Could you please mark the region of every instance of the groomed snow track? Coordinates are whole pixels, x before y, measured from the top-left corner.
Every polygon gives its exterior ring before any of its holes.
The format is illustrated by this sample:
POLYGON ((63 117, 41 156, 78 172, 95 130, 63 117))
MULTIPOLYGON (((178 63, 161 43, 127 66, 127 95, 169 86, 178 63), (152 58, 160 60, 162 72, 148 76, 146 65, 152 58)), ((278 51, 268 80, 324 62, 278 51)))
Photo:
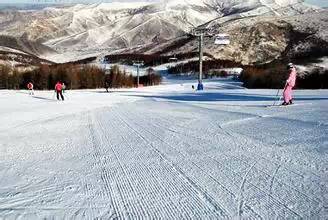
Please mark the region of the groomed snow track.
MULTIPOLYGON (((179 101, 171 95, 160 95, 145 91, 120 91, 110 94, 88 92, 81 96, 76 92, 72 92, 67 103, 51 102, 45 108, 49 111, 54 108, 60 108, 33 121, 33 109, 25 114, 28 119, 13 120, 12 124, 7 124, 0 134, 0 219, 219 219, 328 219, 328 185, 327 164, 328 118, 325 107, 328 103, 325 99, 327 91, 311 94, 315 101, 303 107, 278 108, 265 108, 265 102, 252 101, 252 107, 242 107, 239 102, 223 101, 209 101, 208 97, 213 96, 213 90, 208 95, 206 101, 179 101), (93 98, 94 108, 77 107, 86 97, 93 98), (106 101, 121 100, 111 106, 100 102, 106 95, 106 101)), ((18 94, 26 101, 20 105, 43 102, 39 99, 34 99, 23 94, 18 94)), ((11 92, 1 92, 0 102, 9 101, 8 97, 18 95, 11 92)), ((305 97, 303 102, 308 102, 309 92, 300 91, 299 97, 305 97)), ((250 90, 235 90, 239 97, 250 90)), ((14 104, 6 109, 22 111, 14 104)), ((183 96, 197 97, 191 91, 183 96)), ((10 115, 6 110, 1 110, 3 117, 10 115)), ((268 97, 276 92, 264 90, 268 97)), ((255 90, 253 95, 260 94, 255 90)), ((179 93, 176 89, 173 94, 179 93)))

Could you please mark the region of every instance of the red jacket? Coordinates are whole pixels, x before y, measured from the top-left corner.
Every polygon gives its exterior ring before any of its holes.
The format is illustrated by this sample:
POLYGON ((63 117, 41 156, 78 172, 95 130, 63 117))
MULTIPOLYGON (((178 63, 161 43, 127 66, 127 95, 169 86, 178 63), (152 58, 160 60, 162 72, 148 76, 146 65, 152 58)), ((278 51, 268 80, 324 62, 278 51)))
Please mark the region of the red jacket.
POLYGON ((33 84, 32 83, 28 83, 27 86, 27 88, 31 90, 32 88, 33 90, 33 84))
POLYGON ((61 83, 57 83, 55 86, 55 90, 57 91, 61 91, 62 89, 62 84, 61 83))

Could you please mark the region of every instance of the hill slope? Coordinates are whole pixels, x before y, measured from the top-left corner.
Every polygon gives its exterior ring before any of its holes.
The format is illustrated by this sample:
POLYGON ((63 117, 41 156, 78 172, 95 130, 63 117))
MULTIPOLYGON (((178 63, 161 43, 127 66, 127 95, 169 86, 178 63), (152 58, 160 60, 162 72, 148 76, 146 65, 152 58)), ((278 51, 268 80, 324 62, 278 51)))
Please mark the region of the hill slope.
MULTIPOLYGON (((259 19, 255 16, 241 18, 233 16, 230 22, 227 16, 223 19, 218 19, 208 23, 206 27, 213 30, 214 37, 206 37, 204 40, 204 52, 216 59, 220 59, 229 60, 246 65, 261 64, 271 62, 277 59, 287 59, 328 56, 328 24, 327 15, 328 11, 319 11, 321 12, 309 13, 303 15, 285 16, 266 16, 259 19), (215 45, 215 34, 224 33, 229 34, 231 43, 225 46, 215 45)), ((198 42, 196 38, 191 36, 186 36, 162 43, 135 49, 128 49, 124 52, 131 53, 159 53, 167 56, 193 52, 198 51, 198 42)))
POLYGON ((274 102, 277 90, 245 90, 235 82, 224 81, 205 82, 206 91, 196 93, 190 88, 195 81, 179 81, 178 84, 128 90, 124 89, 108 94, 102 90, 66 91, 67 100, 60 102, 55 101, 53 91, 36 91, 33 97, 22 91, 0 91, 0 119, 2 123, 0 135, 0 157, 1 203, 0 215, 7 218, 38 219, 115 219, 275 219, 327 219, 327 174, 328 90, 312 91, 296 91, 295 105, 287 107, 266 107, 274 102))
POLYGON ((96 54, 106 53, 123 49, 137 48, 146 45, 159 44, 189 32, 192 28, 221 17, 230 15, 244 16, 265 14, 274 16, 293 15, 302 13, 316 9, 294 0, 250 0, 246 1, 236 0, 232 1, 224 0, 194 0, 190 1, 182 0, 167 0, 159 3, 140 2, 138 3, 107 3, 84 5, 81 4, 67 7, 51 7, 36 11, 4 11, 0 12, 0 34, 10 36, 18 37, 25 36, 28 40, 40 42, 48 46, 65 55, 61 57, 57 56, 51 56, 55 59, 75 59, 96 54))

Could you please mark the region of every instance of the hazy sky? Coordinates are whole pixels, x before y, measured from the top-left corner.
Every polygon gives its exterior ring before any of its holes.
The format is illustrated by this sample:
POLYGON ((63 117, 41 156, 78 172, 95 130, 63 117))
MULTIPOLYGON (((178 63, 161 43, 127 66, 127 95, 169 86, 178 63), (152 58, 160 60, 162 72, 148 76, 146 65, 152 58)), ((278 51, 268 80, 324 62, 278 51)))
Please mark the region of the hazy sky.
POLYGON ((326 7, 328 6, 328 0, 306 0, 305 2, 312 4, 321 6, 326 7))
POLYGON ((138 2, 142 1, 145 2, 150 1, 148 2, 155 1, 160 1, 158 0, 0 0, 0 3, 52 3, 50 4, 57 3, 91 3, 106 2, 110 2, 114 1, 119 2, 138 2))
MULTIPOLYGON (((0 0, 0 3, 76 3, 78 2, 83 3, 102 2, 111 2, 111 0, 0 0)), ((305 2, 312 4, 321 6, 326 7, 328 7, 328 0, 305 0, 305 2)), ((129 0, 132 1, 148 1, 146 0, 129 0)), ((124 0, 122 1, 126 1, 128 0, 124 0)), ((118 1, 120 0, 115 0, 118 1)))

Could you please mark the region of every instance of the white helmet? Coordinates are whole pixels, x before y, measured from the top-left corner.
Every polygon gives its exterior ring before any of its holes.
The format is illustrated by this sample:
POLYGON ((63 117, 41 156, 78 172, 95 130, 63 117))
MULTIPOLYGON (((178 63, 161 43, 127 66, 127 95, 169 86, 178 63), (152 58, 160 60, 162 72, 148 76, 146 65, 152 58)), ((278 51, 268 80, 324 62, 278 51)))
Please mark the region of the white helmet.
POLYGON ((290 69, 294 67, 294 64, 292 63, 288 63, 287 68, 290 69))

